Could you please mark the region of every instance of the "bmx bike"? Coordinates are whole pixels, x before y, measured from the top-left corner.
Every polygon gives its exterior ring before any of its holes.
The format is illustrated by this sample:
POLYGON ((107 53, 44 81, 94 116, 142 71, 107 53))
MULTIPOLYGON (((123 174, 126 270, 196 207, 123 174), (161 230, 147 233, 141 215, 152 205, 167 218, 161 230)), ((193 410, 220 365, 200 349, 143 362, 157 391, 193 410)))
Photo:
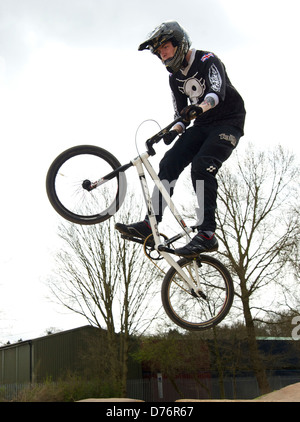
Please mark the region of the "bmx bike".
POLYGON ((136 168, 147 209, 152 233, 147 239, 142 240, 138 238, 122 236, 126 239, 143 244, 146 255, 152 260, 165 259, 170 267, 164 277, 161 288, 162 303, 166 313, 175 324, 187 330, 205 330, 217 325, 226 317, 232 305, 234 294, 233 282, 230 274, 226 267, 215 257, 202 254, 192 259, 182 258, 177 261, 173 258, 174 254, 174 242, 185 237, 186 241, 190 241, 190 233, 196 231, 196 226, 187 226, 185 222, 177 210, 170 196, 150 163, 149 158, 156 154, 154 147, 175 124, 182 120, 180 117, 146 141, 146 151, 125 165, 121 165, 117 158, 105 149, 91 145, 81 145, 70 148, 60 154, 53 162, 49 168, 46 180, 47 194, 50 202, 58 214, 68 221, 78 224, 89 225, 101 223, 113 216, 119 209, 125 199, 127 186, 127 181, 125 173, 131 166, 136 168), (159 233, 151 197, 145 175, 145 169, 158 188, 179 225, 182 230, 170 239, 159 233))

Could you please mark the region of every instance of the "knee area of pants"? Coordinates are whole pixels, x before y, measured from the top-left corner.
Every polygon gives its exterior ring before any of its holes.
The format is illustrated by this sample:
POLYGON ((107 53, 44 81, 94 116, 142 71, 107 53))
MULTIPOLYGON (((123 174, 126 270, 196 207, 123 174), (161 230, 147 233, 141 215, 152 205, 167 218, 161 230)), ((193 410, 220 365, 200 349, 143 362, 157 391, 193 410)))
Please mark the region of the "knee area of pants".
POLYGON ((191 168, 191 173, 192 177, 200 178, 204 178, 210 176, 214 176, 217 174, 218 170, 218 169, 215 165, 211 164, 208 164, 204 167, 198 167, 195 169, 191 168))
POLYGON ((202 158, 198 158, 192 162, 191 173, 193 174, 197 174, 208 175, 206 174, 215 175, 218 171, 218 167, 215 162, 215 161, 210 158, 204 157, 200 157, 202 158))

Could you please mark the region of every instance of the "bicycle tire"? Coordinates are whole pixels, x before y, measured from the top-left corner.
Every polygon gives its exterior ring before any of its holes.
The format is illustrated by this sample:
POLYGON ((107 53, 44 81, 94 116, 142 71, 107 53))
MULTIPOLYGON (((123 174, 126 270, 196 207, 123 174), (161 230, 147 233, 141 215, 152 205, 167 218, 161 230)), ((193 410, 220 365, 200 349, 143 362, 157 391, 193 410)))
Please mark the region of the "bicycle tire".
POLYGON ((124 200, 126 194, 127 184, 125 173, 119 173, 118 175, 102 185, 90 191, 83 187, 83 182, 87 180, 95 181, 115 170, 121 166, 116 157, 106 150, 97 146, 87 145, 80 145, 68 149, 63 152, 52 162, 47 173, 46 182, 46 189, 49 200, 56 212, 65 219, 76 224, 89 225, 100 223, 108 219, 117 212, 124 200))
POLYGON ((195 260, 189 260, 185 258, 180 259, 177 263, 182 269, 186 268, 190 276, 195 280, 195 267, 197 269, 204 295, 202 297, 194 295, 184 287, 182 279, 174 267, 171 267, 165 276, 162 285, 161 293, 163 306, 167 315, 177 325, 187 330, 196 331, 203 331, 209 329, 218 324, 224 319, 229 312, 234 298, 234 288, 232 279, 230 273, 222 263, 213 257, 205 255, 200 255, 195 264, 195 260))

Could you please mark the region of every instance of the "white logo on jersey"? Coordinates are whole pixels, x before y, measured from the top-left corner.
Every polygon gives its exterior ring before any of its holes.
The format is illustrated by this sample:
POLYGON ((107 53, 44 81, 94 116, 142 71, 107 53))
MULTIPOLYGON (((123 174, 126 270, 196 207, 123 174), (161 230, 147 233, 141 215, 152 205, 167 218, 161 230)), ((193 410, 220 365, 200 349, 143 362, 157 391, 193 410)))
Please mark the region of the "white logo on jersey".
POLYGON ((206 85, 205 86, 205 81, 202 77, 199 81, 199 79, 195 78, 198 72, 194 75, 194 76, 186 80, 180 80, 178 79, 176 80, 183 83, 183 87, 179 87, 180 92, 181 92, 189 97, 192 104, 196 104, 198 101, 198 99, 202 97, 205 91, 206 85))
POLYGON ((209 79, 211 84, 211 88, 216 92, 220 92, 222 84, 222 79, 220 74, 215 64, 212 64, 210 68, 209 69, 209 79))

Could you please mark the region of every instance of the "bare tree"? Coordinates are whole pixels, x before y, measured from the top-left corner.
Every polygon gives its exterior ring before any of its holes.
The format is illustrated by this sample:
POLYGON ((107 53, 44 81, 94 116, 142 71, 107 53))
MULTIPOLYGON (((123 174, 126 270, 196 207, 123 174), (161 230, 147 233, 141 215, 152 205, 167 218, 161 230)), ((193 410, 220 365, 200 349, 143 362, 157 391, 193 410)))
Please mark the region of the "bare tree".
POLYGON ((298 254, 299 240, 299 214, 296 210, 299 194, 299 169, 292 154, 278 147, 272 151, 258 151, 249 146, 243 159, 236 155, 236 162, 233 157, 220 171, 218 177, 218 208, 217 212, 218 234, 220 245, 219 254, 223 255, 235 279, 235 291, 241 305, 241 310, 247 330, 249 349, 253 367, 261 392, 264 393, 270 391, 265 371, 260 357, 256 340, 255 327, 255 321, 263 318, 266 312, 270 318, 270 313, 278 313, 279 309, 286 309, 291 303, 294 293, 291 287, 297 274, 294 269, 299 268, 298 254))
MULTIPOLYGON (((64 223, 59 226, 59 236, 62 241, 62 250, 56 254, 57 275, 51 282, 51 289, 56 298, 66 307, 72 311, 84 316, 90 324, 107 330, 107 359, 109 359, 109 368, 111 379, 117 384, 121 382, 121 394, 126 394, 127 361, 129 344, 129 336, 141 332, 150 326, 157 316, 161 308, 159 300, 154 300, 161 284, 157 282, 160 275, 144 254, 142 246, 133 242, 124 241, 114 229, 114 217, 99 225, 87 226, 64 223)), ((125 222, 137 216, 138 207, 131 197, 130 206, 123 206, 118 214, 118 218, 125 222)))
POLYGON ((261 392, 264 393, 269 390, 268 382, 258 350, 255 333, 255 318, 262 318, 262 311, 278 312, 278 304, 274 307, 275 295, 269 292, 275 292, 280 286, 280 292, 287 292, 287 284, 292 281, 292 274, 289 264, 299 242, 298 232, 299 222, 299 217, 294 211, 299 187, 296 182, 299 177, 299 169, 296 165, 294 156, 280 147, 270 152, 263 152, 255 151, 253 147, 249 147, 243 160, 238 158, 236 168, 227 167, 220 173, 218 198, 219 202, 217 216, 220 233, 220 238, 223 248, 221 252, 226 258, 236 277, 237 282, 236 295, 241 299, 243 314, 247 330, 249 349, 254 371, 256 375, 261 392), (258 303, 258 291, 262 292, 264 296, 262 304, 258 303), (270 307, 268 310, 267 296, 272 298, 270 307))

